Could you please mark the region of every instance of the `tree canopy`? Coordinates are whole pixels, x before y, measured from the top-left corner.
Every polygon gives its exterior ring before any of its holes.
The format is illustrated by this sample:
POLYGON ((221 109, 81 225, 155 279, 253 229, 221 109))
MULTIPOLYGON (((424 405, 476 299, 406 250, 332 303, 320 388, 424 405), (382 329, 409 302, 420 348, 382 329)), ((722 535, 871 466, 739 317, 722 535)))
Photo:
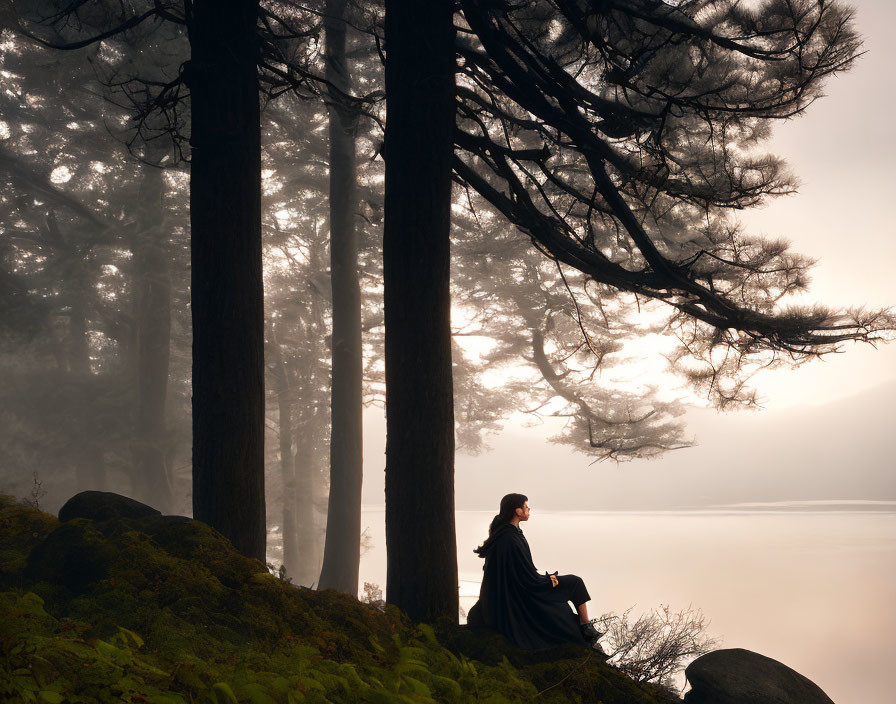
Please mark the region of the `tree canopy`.
POLYGON ((675 311, 671 324, 681 337, 686 353, 706 363, 703 373, 710 393, 725 394, 717 379, 738 374, 745 357, 761 351, 797 356, 827 353, 846 340, 876 340, 893 327, 893 317, 881 311, 780 308, 781 299, 807 286, 810 261, 790 251, 785 241, 748 236, 731 213, 795 191, 796 181, 780 158, 759 151, 775 120, 797 116, 821 95, 825 78, 850 67, 861 48, 847 6, 825 0, 772 0, 748 6, 732 0, 615 0, 588 3, 536 0, 520 2, 460 2, 457 150, 454 173, 527 235, 547 256, 582 271, 594 281, 669 304, 675 311))

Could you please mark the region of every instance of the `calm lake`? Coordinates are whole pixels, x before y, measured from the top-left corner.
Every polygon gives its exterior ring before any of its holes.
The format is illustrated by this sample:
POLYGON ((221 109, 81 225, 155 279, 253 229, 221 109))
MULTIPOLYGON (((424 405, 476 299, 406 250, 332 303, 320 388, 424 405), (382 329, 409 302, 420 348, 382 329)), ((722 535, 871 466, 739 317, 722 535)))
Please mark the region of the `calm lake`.
MULTIPOLYGON (((887 502, 809 503, 791 505, 722 507, 712 510, 661 512, 559 512, 532 510, 530 522, 522 524, 538 569, 578 574, 583 578, 593 599, 589 606, 592 617, 611 611, 620 613, 633 605, 632 617, 666 603, 675 611, 691 606, 701 609, 710 621, 709 634, 720 641, 720 647, 743 647, 782 661, 819 684, 837 704, 893 704, 893 664, 896 660, 896 504, 887 502)), ((482 561, 471 552, 485 537, 493 511, 457 511, 458 559, 462 608, 468 609, 478 596, 482 561)), ((361 580, 386 586, 384 511, 381 507, 365 507, 361 522, 372 538, 372 548, 361 558, 361 580)))

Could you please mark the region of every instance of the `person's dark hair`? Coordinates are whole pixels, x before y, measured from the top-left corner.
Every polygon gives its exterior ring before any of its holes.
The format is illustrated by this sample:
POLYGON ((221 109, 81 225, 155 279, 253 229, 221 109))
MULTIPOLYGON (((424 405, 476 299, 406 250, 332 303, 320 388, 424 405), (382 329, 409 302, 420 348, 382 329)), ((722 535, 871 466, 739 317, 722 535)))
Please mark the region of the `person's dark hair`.
POLYGON ((512 493, 504 496, 500 501, 499 512, 493 519, 489 527, 489 536, 491 536, 496 528, 511 521, 515 514, 515 509, 522 508, 524 504, 529 499, 524 494, 512 493))
MULTIPOLYGON (((522 508, 528 497, 522 494, 516 493, 510 493, 501 498, 499 512, 493 519, 489 527, 489 538, 501 526, 509 523, 515 514, 515 509, 522 508)), ((484 543, 473 551, 482 556, 486 544, 484 543)))

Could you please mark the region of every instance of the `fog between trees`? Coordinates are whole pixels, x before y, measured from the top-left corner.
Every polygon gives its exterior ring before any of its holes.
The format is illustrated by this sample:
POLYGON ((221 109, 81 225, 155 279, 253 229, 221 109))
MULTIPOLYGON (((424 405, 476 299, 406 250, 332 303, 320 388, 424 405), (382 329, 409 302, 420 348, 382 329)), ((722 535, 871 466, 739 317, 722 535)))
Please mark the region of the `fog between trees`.
POLYGON ((215 4, 8 3, 0 56, 4 84, 0 130, 3 346, 3 489, 25 496, 37 472, 52 508, 82 488, 117 490, 169 512, 192 513, 223 531, 245 553, 263 558, 266 532, 279 525, 286 569, 296 582, 355 591, 359 547, 361 402, 387 404, 387 599, 418 617, 457 614, 452 477, 454 449, 482 450, 484 438, 515 410, 568 417, 562 440, 598 459, 645 458, 689 443, 677 404, 603 385, 599 371, 624 362, 624 342, 656 330, 679 336, 675 367, 717 406, 752 403, 746 380, 754 369, 832 351, 842 340, 878 340, 894 327, 887 313, 785 308, 788 294, 805 289, 809 263, 780 243, 742 233, 731 212, 792 191, 794 180, 781 161, 760 151, 772 121, 800 113, 819 95, 825 79, 849 67, 860 47, 841 3, 771 1, 755 14, 731 2, 637 3, 460 3, 349 3, 333 1, 309 6, 287 2, 215 4), (482 354, 464 353, 458 336, 482 338, 482 354), (644 324, 643 309, 668 311, 661 324, 644 324), (328 497, 331 520, 323 555, 328 497))

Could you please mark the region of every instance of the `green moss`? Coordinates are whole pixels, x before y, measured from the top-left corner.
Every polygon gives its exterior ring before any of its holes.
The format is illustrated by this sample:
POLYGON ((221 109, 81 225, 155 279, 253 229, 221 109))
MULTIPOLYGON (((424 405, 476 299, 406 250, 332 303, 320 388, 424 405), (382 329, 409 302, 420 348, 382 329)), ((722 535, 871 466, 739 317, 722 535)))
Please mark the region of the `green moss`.
POLYGON ((27 558, 35 546, 45 540, 47 536, 59 526, 59 522, 54 516, 17 503, 12 497, 0 494, 0 585, 15 584, 22 580, 27 563, 27 558))
POLYGON ((239 555, 219 533, 199 522, 161 516, 134 520, 116 519, 100 523, 79 518, 61 525, 50 515, 0 499, 0 556, 9 555, 0 574, 0 688, 3 702, 124 702, 242 704, 445 702, 602 702, 606 704, 647 704, 677 700, 637 684, 575 646, 534 653, 513 648, 503 638, 451 624, 415 624, 391 605, 383 612, 334 591, 316 591, 292 586, 270 575, 261 563, 239 555))

